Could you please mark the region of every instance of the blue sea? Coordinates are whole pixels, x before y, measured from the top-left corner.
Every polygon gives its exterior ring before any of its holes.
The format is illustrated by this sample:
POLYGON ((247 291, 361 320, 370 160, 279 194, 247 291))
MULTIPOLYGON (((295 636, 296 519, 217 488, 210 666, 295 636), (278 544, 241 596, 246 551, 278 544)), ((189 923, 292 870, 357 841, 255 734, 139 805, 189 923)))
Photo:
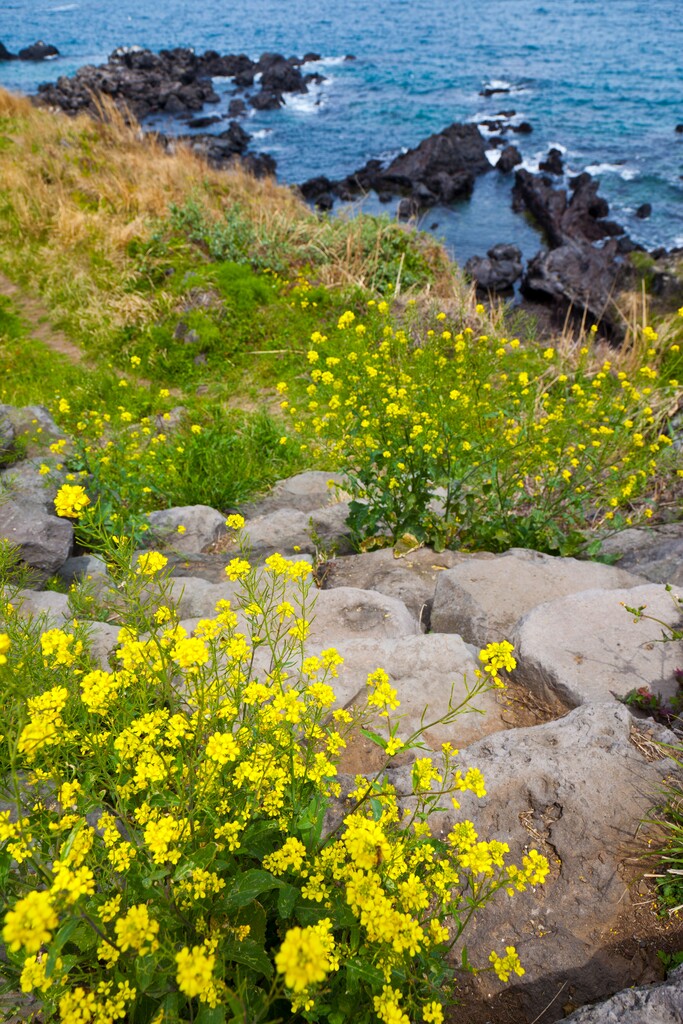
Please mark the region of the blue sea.
MULTIPOLYGON (((273 154, 281 181, 293 183, 320 174, 341 178, 373 157, 388 158, 455 121, 477 120, 510 109, 533 126, 532 135, 510 135, 532 171, 551 145, 561 148, 569 174, 587 170, 599 179, 613 216, 646 248, 683 246, 683 134, 674 131, 683 120, 683 0, 479 0, 344 0, 250 0, 242 4, 216 0, 116 0, 5 0, 0 8, 0 39, 13 53, 40 38, 58 47, 62 56, 48 63, 0 62, 0 85, 29 93, 41 82, 74 72, 80 65, 102 63, 117 45, 140 45, 156 50, 183 45, 257 57, 263 50, 302 55, 309 50, 321 54, 321 62, 305 69, 324 73, 326 81, 307 95, 290 97, 285 109, 253 113, 242 123, 253 136, 252 148, 273 154), (644 202, 653 205, 651 218, 639 221, 634 211, 644 202), (480 92, 493 83, 510 90, 485 99, 480 92)), ((528 257, 540 247, 539 237, 527 221, 510 210, 510 181, 494 170, 478 180, 473 197, 450 208, 433 208, 423 218, 421 225, 443 238, 455 258, 461 262, 499 242, 517 242, 528 257)), ((233 91, 230 81, 215 82, 226 108, 233 91)), ((368 209, 380 210, 379 203, 369 198, 368 209)))

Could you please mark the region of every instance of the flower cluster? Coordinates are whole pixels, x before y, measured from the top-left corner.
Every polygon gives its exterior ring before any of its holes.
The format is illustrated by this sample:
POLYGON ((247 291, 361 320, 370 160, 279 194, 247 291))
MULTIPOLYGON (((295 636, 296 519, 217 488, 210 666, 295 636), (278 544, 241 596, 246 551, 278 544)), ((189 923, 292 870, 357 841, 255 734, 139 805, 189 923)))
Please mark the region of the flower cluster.
MULTIPOLYGON (((516 866, 505 843, 480 839, 471 822, 461 820, 443 840, 430 829, 429 814, 448 795, 465 790, 484 795, 484 781, 477 769, 458 770, 449 751, 413 762, 413 797, 406 805, 381 772, 373 779, 358 775, 337 828, 324 836, 323 821, 330 799, 343 797, 337 771, 350 733, 378 716, 390 736, 377 739, 388 764, 396 750, 411 750, 396 737, 398 697, 381 668, 368 676, 366 708, 353 714, 337 706, 332 682, 343 659, 334 648, 308 651, 305 637, 314 613, 310 565, 274 554, 258 573, 245 557, 238 560, 242 594, 234 607, 226 599, 190 633, 177 620, 163 568, 150 551, 129 568, 126 586, 133 599, 152 573, 159 598, 144 621, 124 620, 111 668, 94 665, 86 642, 66 629, 24 634, 0 649, 13 659, 12 672, 24 673, 33 695, 1 706, 0 730, 10 739, 12 773, 21 773, 28 804, 0 815, 0 846, 11 858, 2 935, 19 988, 40 997, 45 1021, 94 1022, 139 1019, 145 1022, 196 1018, 202 1011, 229 1010, 238 991, 249 1016, 261 1015, 269 1000, 285 998, 311 1021, 354 1012, 359 999, 384 1024, 417 1016, 441 1024, 446 954, 470 913, 501 889, 512 892, 543 882, 548 864, 533 850, 516 866)), ((479 689, 497 684, 497 670, 512 667, 512 649, 504 643, 486 648, 479 689)), ((511 946, 491 967, 500 977, 521 969, 511 946)))
POLYGON ((657 363, 665 364, 655 332, 651 328, 645 357, 629 374, 608 359, 597 360, 586 345, 571 352, 525 345, 518 340, 477 334, 472 327, 450 324, 443 313, 429 326, 408 311, 401 325, 393 322, 386 303, 370 303, 364 324, 350 311, 340 317, 335 331, 313 333, 307 355, 309 379, 306 401, 299 407, 285 397, 282 403, 306 444, 312 429, 315 448, 335 458, 348 475, 355 493, 350 522, 361 539, 388 532, 394 541, 409 533, 420 539, 451 540, 502 550, 515 544, 568 553, 581 545, 588 531, 602 525, 629 525, 637 514, 653 515, 646 497, 672 457, 672 440, 664 428, 667 412, 681 395, 680 374, 673 364, 661 373, 657 363))

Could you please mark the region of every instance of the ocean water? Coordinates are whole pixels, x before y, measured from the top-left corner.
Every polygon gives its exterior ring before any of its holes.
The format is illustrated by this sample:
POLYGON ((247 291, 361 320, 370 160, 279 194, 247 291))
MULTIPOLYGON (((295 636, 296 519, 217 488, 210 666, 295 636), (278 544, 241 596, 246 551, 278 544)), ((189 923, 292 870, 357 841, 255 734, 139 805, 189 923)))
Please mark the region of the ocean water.
MULTIPOLYGON (((219 0, 166 0, 162 6, 149 0, 5 0, 0 8, 0 39, 12 52, 40 38, 57 46, 62 55, 50 63, 0 62, 0 85, 30 93, 42 82, 72 72, 85 63, 102 63, 116 46, 137 44, 156 50, 180 45, 256 56, 267 50, 291 55, 314 51, 323 55, 320 64, 307 67, 325 74, 326 81, 307 95, 292 97, 279 112, 254 112, 242 123, 254 137, 251 147, 274 155, 282 182, 299 182, 319 173, 340 178, 373 157, 388 158, 455 121, 469 121, 510 109, 533 126, 532 135, 510 135, 532 171, 552 144, 562 148, 569 173, 587 170, 599 178, 613 217, 647 248, 683 246, 683 135, 674 130, 683 120, 683 0, 485 0, 475 6, 468 0, 349 0, 336 4, 319 0, 252 0, 238 5, 219 0), (510 92, 485 98, 479 92, 491 83, 504 83, 510 92), (652 203, 652 216, 638 220, 634 211, 644 202, 652 203)), ((459 262, 500 242, 517 242, 528 257, 540 247, 536 230, 510 210, 509 181, 494 170, 478 180, 472 200, 428 211, 421 224, 443 238, 459 262)), ((225 109, 233 93, 230 82, 216 82, 225 109)), ((367 208, 381 209, 372 198, 367 208)))

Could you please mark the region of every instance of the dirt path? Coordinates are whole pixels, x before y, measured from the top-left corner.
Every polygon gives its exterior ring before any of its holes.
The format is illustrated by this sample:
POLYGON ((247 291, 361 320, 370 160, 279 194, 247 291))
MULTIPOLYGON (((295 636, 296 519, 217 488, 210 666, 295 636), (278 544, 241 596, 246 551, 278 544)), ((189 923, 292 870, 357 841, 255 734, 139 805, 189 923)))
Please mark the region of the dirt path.
POLYGON ((85 357, 81 349, 66 337, 62 332, 55 329, 51 326, 49 312, 39 299, 28 295, 0 272, 0 295, 11 299, 22 318, 26 323, 31 337, 40 341, 52 350, 67 357, 71 361, 75 363, 82 363, 85 357))

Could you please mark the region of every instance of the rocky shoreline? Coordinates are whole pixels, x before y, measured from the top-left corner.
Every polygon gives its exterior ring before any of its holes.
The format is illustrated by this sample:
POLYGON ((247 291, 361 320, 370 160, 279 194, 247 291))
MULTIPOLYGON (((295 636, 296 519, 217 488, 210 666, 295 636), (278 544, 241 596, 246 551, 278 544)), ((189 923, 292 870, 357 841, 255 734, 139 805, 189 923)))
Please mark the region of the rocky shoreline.
MULTIPOLYGON (((614 301, 620 292, 638 283, 630 253, 637 251, 665 262, 651 274, 675 307, 683 301, 683 285, 668 273, 666 259, 681 252, 646 254, 609 215, 609 206, 599 192, 599 181, 586 173, 568 179, 559 149, 551 148, 536 174, 522 168, 522 155, 510 135, 529 135, 534 126, 519 119, 514 109, 504 109, 475 123, 453 124, 385 163, 375 158, 338 181, 319 174, 297 186, 304 199, 321 211, 330 211, 337 201, 351 202, 373 191, 383 203, 398 199, 397 216, 412 219, 433 206, 446 206, 471 196, 477 177, 491 173, 513 176, 512 209, 529 217, 543 233, 544 246, 525 264, 514 239, 503 239, 483 256, 472 257, 463 268, 482 295, 510 295, 516 287, 526 302, 547 308, 559 320, 570 314, 600 325, 605 336, 618 343, 624 332, 623 318, 614 301), (499 152, 494 163, 490 151, 499 152)), ((155 52, 137 47, 123 47, 114 51, 104 65, 82 67, 74 74, 40 86, 35 101, 74 114, 84 111, 98 117, 98 97, 105 96, 142 121, 161 114, 185 123, 191 131, 156 135, 169 152, 180 139, 214 167, 227 168, 238 160, 257 176, 275 175, 277 168, 272 155, 250 149, 251 137, 240 122, 249 110, 276 110, 285 104, 288 95, 304 94, 326 79, 317 71, 306 71, 306 65, 319 61, 319 54, 309 52, 301 57, 264 52, 256 61, 244 54, 196 53, 187 47, 155 52), (213 80, 228 81, 233 93, 225 115, 206 113, 204 109, 221 101, 213 80)), ((41 43, 30 49, 50 57, 56 49, 41 43)), ((638 210, 639 217, 649 216, 648 203, 638 210)))

